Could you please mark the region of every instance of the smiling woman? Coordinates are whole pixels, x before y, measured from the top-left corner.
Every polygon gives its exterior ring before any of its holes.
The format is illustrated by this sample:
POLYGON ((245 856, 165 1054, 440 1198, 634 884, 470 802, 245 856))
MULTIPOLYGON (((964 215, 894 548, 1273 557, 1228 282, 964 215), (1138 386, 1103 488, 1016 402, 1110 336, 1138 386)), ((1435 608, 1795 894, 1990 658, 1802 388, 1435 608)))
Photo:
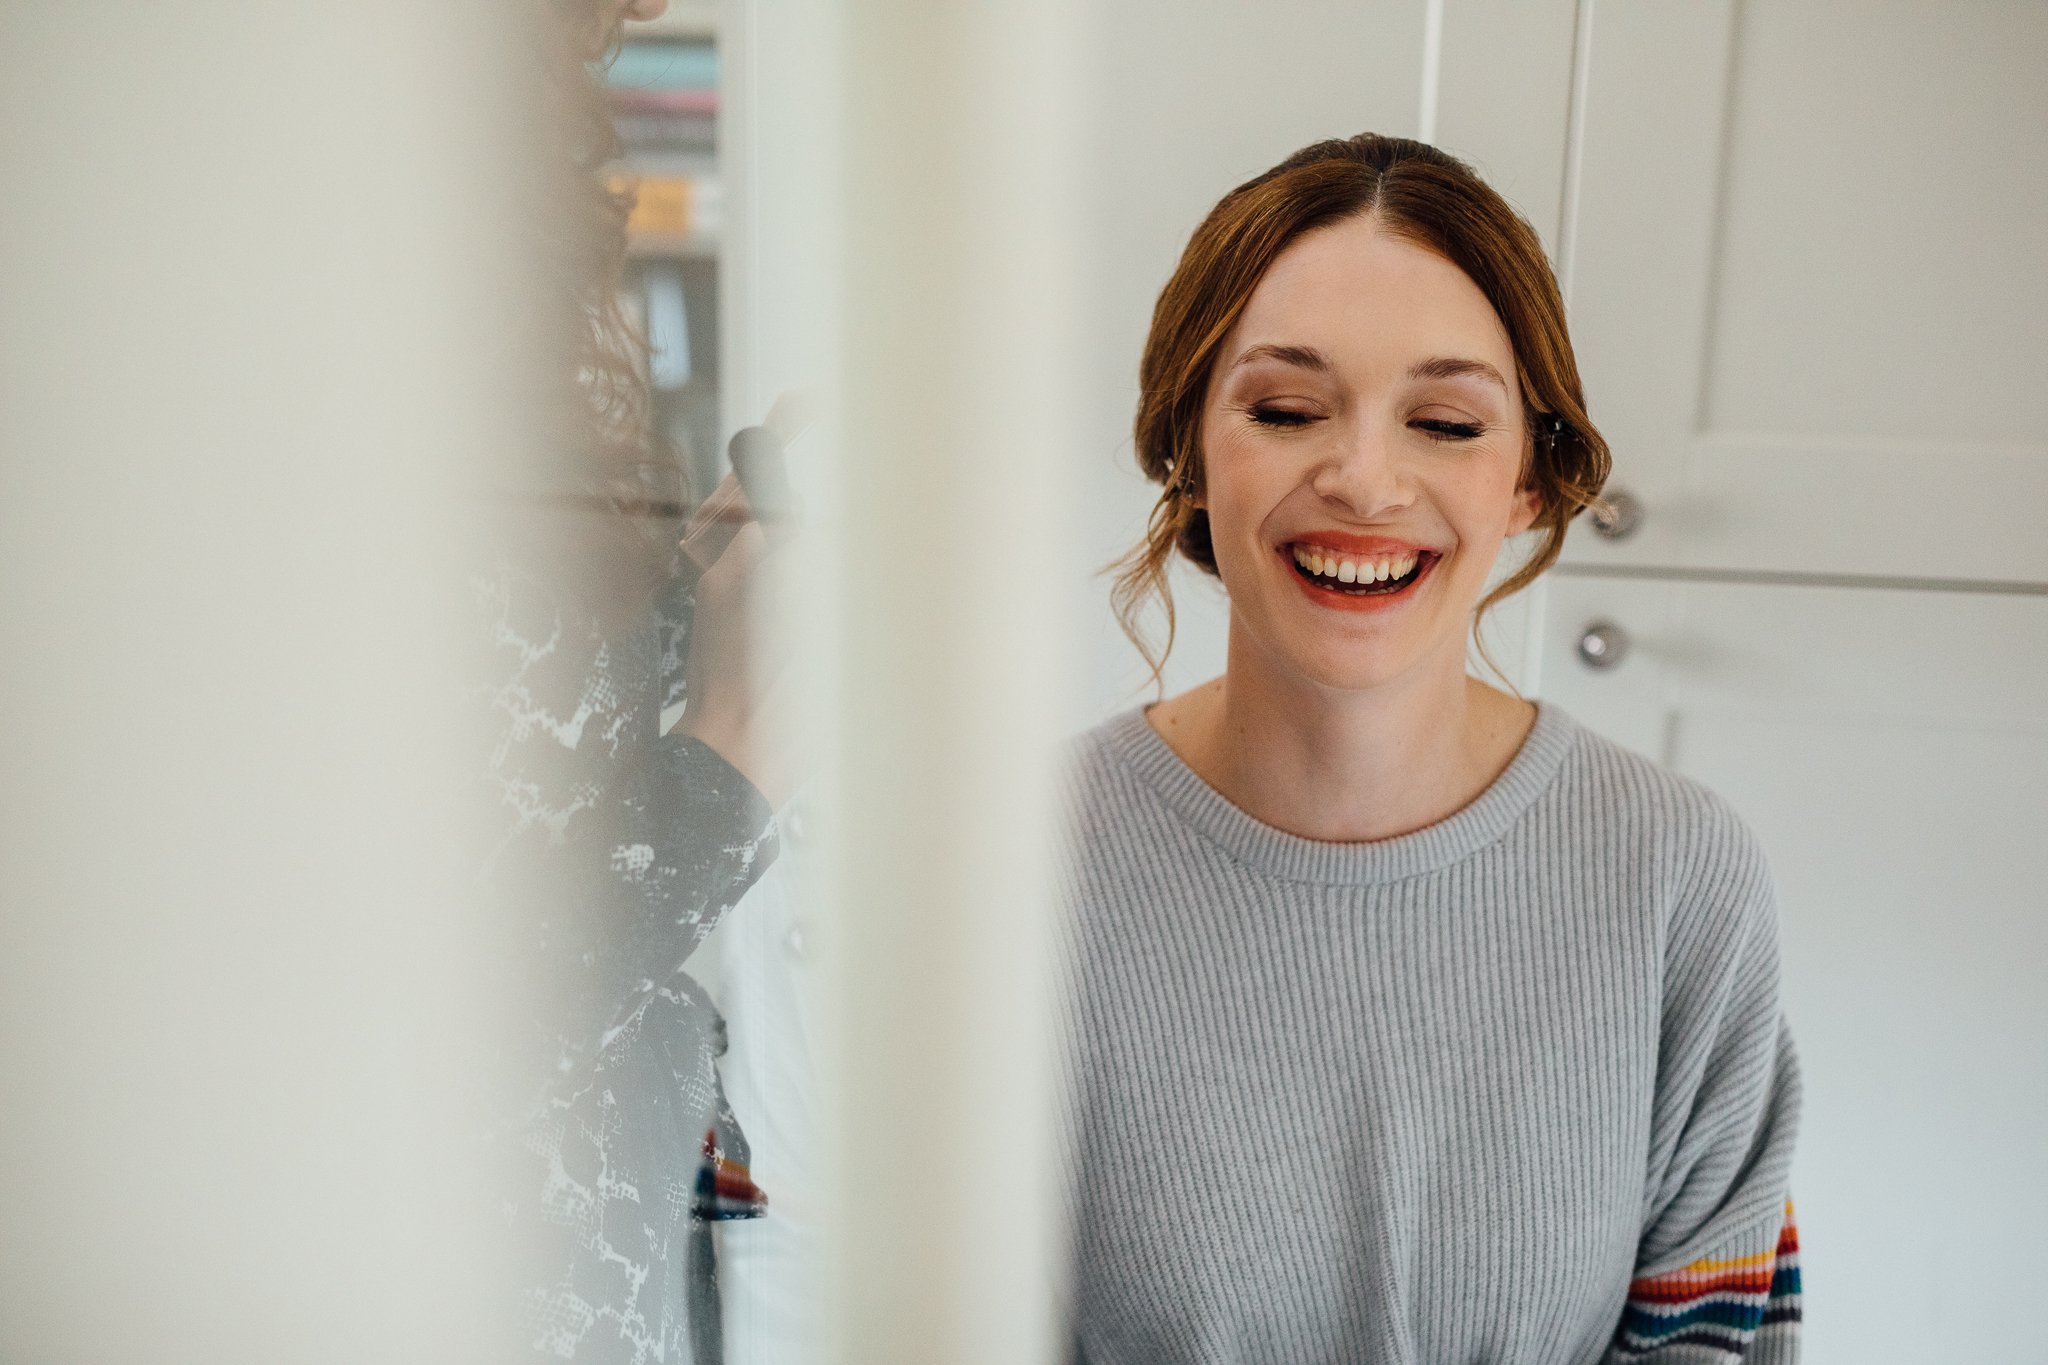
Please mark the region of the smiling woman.
POLYGON ((1142 363, 1136 450, 1163 493, 1115 596, 1128 629, 1177 552, 1221 579, 1231 606, 1226 672, 1192 691, 1115 716, 1081 738, 1074 753, 1069 873, 1074 1358, 1102 1363, 1794 1360, 1800 1287, 1787 1182, 1799 1096, 1796 1056, 1780 1016, 1776 902, 1755 838, 1715 795, 1593 735, 1563 714, 1467 677, 1466 644, 1477 612, 1549 567, 1572 517, 1598 497, 1608 454, 1586 410, 1555 281, 1531 228, 1465 165, 1422 143, 1366 135, 1313 145, 1227 195, 1196 232, 1159 301, 1142 363), (1534 530, 1535 550, 1489 595, 1485 585, 1507 540, 1534 530))
MULTIPOLYGON (((1588 417, 1554 279, 1533 229, 1462 164, 1422 144, 1374 138, 1314 144, 1227 195, 1197 230, 1159 300, 1141 367, 1142 398, 1134 432, 1141 469, 1164 488, 1142 544, 1121 562, 1114 600, 1126 630, 1157 667, 1171 646, 1173 615, 1165 568, 1175 550, 1207 572, 1218 572, 1204 488, 1203 434, 1220 409, 1269 429, 1308 427, 1339 414, 1305 396, 1292 402, 1248 400, 1240 369, 1273 384, 1290 370, 1330 391, 1340 380, 1332 355, 1300 340, 1248 333, 1244 317, 1258 285, 1271 308, 1299 302, 1303 280, 1315 289, 1322 258, 1347 254, 1316 230, 1362 225, 1415 250, 1413 268, 1449 284, 1471 322, 1474 302, 1486 317, 1477 330, 1487 355, 1421 354, 1408 377, 1418 385, 1437 381, 1466 394, 1491 378, 1495 422, 1490 433, 1472 410, 1414 414, 1413 428, 1448 441, 1528 436, 1522 482, 1535 497, 1534 526, 1541 538, 1523 565, 1488 596, 1486 606, 1524 587, 1556 560, 1570 519, 1595 500, 1608 471, 1608 449, 1588 417), (1156 596, 1167 609, 1166 648, 1154 652, 1139 625, 1143 609, 1156 596), (1384 163, 1376 174, 1359 158, 1384 163), (1276 272, 1282 253, 1296 258, 1276 272)), ((1380 318, 1396 317, 1403 301, 1384 293, 1372 305, 1380 318)), ((1345 307, 1352 296, 1325 295, 1324 309, 1345 307)))

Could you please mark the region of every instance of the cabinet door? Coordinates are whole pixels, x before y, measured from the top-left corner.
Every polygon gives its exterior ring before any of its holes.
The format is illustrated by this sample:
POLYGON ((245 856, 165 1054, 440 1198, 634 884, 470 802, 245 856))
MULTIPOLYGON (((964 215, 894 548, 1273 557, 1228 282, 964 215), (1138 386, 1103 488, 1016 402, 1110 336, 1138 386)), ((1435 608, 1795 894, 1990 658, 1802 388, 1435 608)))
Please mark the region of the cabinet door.
POLYGON ((1807 1360, 1813 1365, 2040 1359, 2039 1327, 2024 1310, 2048 1280, 2048 1184, 2041 1161, 2048 1124, 2048 836, 2048 727, 2039 680, 2048 669, 2048 598, 2009 594, 1631 581, 1561 575, 1552 577, 1544 667, 1546 697, 1593 726, 1727 795, 1763 835, 1780 889, 1789 1019, 1805 1065, 1806 1107, 1792 1184, 1807 1237, 1807 1360), (1627 633, 1618 664, 1594 670, 1578 656, 1579 638, 1601 622, 1627 633))
POLYGON ((1631 0, 1580 4, 1583 44, 1575 202, 1564 207, 1574 329, 1594 415, 1615 446, 1615 485, 1638 494, 1648 511, 1639 532, 1617 543, 1577 530, 1567 555, 1576 562, 2048 583, 2048 542, 2035 525, 2048 504, 2048 445, 2040 412, 2041 375, 2048 372, 2048 272, 2041 268, 2048 174, 2048 5, 1979 0, 1631 0))

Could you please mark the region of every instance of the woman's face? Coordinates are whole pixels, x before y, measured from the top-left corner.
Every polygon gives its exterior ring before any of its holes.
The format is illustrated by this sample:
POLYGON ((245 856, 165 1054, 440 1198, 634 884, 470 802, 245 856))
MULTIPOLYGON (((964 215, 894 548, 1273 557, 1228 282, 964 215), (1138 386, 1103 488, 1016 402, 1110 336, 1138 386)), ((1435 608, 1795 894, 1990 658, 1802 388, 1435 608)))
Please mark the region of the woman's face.
POLYGON ((1354 218, 1304 234, 1274 259, 1219 353, 1206 398, 1201 436, 1205 486, 1197 504, 1207 509, 1218 568, 1232 601, 1233 622, 1269 660, 1328 688, 1363 690, 1430 668, 1462 672, 1468 623, 1503 541, 1533 524, 1538 495, 1520 487, 1528 442, 1513 349, 1500 320, 1475 283, 1443 257, 1384 231, 1370 218, 1354 218))

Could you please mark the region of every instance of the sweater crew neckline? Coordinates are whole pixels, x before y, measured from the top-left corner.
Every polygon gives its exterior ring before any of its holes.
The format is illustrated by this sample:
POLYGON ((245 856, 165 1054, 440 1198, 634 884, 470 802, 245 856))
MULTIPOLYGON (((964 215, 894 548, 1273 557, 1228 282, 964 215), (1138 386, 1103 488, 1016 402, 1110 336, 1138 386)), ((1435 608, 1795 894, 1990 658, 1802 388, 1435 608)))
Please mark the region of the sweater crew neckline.
POLYGON ((1288 880, 1345 885, 1369 885, 1401 880, 1445 868, 1501 838, 1554 780, 1575 740, 1576 724, 1556 706, 1538 701, 1535 722, 1507 767, 1473 801, 1444 819, 1410 833, 1381 840, 1342 842, 1309 839, 1268 826, 1232 803, 1192 770, 1150 724, 1142 704, 1113 716, 1103 727, 1111 748, 1184 821, 1250 867, 1288 880))

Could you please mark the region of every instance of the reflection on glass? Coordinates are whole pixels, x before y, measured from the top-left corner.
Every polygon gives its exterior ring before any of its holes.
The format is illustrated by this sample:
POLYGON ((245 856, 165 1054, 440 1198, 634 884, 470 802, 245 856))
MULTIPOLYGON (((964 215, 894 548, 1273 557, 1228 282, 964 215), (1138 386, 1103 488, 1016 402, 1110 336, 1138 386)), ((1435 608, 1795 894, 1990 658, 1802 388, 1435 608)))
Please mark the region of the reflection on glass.
POLYGON ((775 812, 793 795, 798 775, 773 713, 777 663, 756 625, 765 578, 777 571, 791 530, 780 460, 806 419, 792 399, 735 438, 729 463, 718 442, 716 50, 708 39, 622 40, 612 5, 592 0, 567 11, 554 73, 558 124, 544 141, 563 164, 544 181, 559 197, 544 208, 560 382, 559 459, 504 514, 492 559, 475 584, 492 663, 482 693, 494 725, 487 770, 501 820, 488 871, 507 905, 529 917, 514 993, 518 1045, 501 1146, 513 1157, 503 1205, 523 1263, 514 1318, 521 1348, 538 1358, 584 1362, 716 1362, 732 1358, 722 1300, 720 1228, 764 1219, 772 1196, 757 1183, 729 1072, 733 1040, 720 1000, 732 951, 705 948, 784 850, 775 812))

